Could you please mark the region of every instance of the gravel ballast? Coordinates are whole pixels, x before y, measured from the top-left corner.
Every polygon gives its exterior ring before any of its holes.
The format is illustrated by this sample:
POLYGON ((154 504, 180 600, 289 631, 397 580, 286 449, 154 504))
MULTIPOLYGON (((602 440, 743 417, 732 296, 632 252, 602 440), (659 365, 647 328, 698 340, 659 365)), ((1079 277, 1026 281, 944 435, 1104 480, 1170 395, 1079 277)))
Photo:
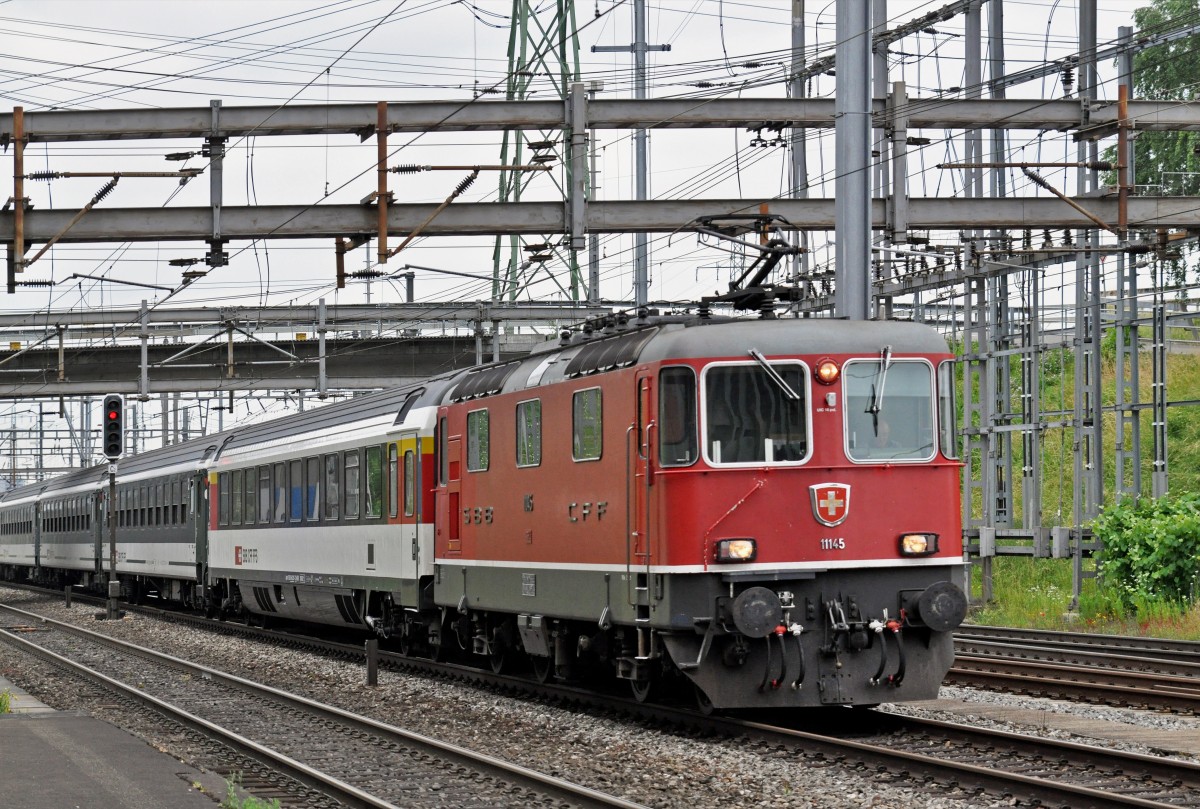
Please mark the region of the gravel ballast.
MULTIPOLYGON (((362 665, 131 614, 119 621, 94 621, 94 608, 78 605, 69 610, 61 603, 0 586, 0 601, 36 612, 295 693, 416 732, 566 778, 652 807, 702 809, 722 807, 917 807, 1012 806, 1009 800, 984 801, 981 797, 934 786, 884 782, 876 774, 727 739, 697 738, 643 727, 631 721, 584 714, 411 673, 380 671, 378 688, 366 687, 362 665)), ((8 645, 0 643, 0 673, 56 709, 84 711, 126 729, 181 760, 197 765, 196 739, 154 722, 133 717, 105 692, 79 688, 78 680, 8 645)), ((1200 724, 1192 718, 1100 707, 943 686, 942 698, 1076 714, 1147 727, 1196 729, 1200 724)), ((921 708, 921 702, 881 707, 900 713, 964 722, 963 718, 921 708)), ((980 719, 983 723, 1031 733, 1031 729, 980 719)), ((1047 722, 1043 735, 1066 736, 1047 722)), ((1105 745, 1136 750, 1132 745, 1105 745)))

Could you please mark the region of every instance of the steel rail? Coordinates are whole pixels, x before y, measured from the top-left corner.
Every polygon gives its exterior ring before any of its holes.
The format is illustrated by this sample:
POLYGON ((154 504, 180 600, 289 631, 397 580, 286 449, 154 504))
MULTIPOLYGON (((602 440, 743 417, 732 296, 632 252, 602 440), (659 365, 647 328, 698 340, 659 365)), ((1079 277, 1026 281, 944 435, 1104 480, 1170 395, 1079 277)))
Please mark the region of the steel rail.
MULTIPOLYGON (((619 798, 487 755, 421 735, 294 694, 108 636, 0 603, 0 608, 27 618, 126 652, 154 659, 243 689, 253 694, 267 696, 305 711, 361 727, 399 742, 428 749, 441 757, 469 767, 492 770, 496 775, 531 790, 583 807, 602 809, 647 809, 642 805, 619 798)), ((136 688, 112 679, 9 633, 3 633, 29 650, 106 684, 176 718, 265 759, 267 763, 302 781, 355 806, 390 809, 395 806, 290 758, 140 691, 136 688)))

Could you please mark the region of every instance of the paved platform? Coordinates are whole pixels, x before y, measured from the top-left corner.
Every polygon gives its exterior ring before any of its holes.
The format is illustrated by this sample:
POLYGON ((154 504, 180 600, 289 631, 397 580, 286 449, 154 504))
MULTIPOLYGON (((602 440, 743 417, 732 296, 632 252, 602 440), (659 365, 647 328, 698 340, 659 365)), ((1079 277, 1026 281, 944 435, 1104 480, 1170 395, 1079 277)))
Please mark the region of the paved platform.
POLYGON ((213 809, 225 795, 225 781, 219 776, 202 773, 153 748, 132 735, 109 724, 81 714, 55 711, 1 677, 0 692, 10 692, 12 713, 0 715, 0 806, 34 809, 213 809))
POLYGON ((1040 728, 1053 728, 1085 737, 1143 745, 1163 752, 1200 755, 1200 723, 1194 728, 1152 728, 1101 719, 1094 719, 1071 714, 1038 709, 1009 707, 991 704, 947 699, 913 703, 927 709, 942 711, 966 718, 974 716, 1040 728))

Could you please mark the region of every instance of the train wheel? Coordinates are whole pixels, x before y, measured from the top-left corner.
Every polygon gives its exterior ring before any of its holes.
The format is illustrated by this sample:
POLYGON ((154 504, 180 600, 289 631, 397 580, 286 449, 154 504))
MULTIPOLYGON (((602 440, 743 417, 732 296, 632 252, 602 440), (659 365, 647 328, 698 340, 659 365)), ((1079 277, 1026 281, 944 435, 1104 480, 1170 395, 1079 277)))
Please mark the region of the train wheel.
POLYGON ((492 670, 495 674, 501 674, 507 669, 508 657, 507 649, 500 647, 494 646, 489 654, 489 659, 492 670))
POLYGON ((546 656, 532 656, 531 658, 533 671, 535 679, 540 683, 544 684, 548 682, 552 679, 554 667, 553 662, 553 658, 546 656))
POLYGON ((710 716, 714 713, 715 709, 712 701, 704 690, 697 684, 693 684, 697 708, 700 713, 705 716, 710 716))
POLYGON ((636 701, 640 703, 645 703, 652 700, 656 689, 656 681, 652 676, 642 680, 633 679, 629 681, 633 695, 636 701))

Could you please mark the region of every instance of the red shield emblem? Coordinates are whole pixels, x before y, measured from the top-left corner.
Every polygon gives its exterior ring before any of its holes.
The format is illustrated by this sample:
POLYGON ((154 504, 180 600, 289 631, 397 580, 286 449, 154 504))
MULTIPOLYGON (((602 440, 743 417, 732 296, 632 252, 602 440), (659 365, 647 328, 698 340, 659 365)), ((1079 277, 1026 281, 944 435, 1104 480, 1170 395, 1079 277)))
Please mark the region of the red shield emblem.
POLYGON ((242 566, 242 546, 235 546, 234 551, 234 562, 235 566, 242 566))
POLYGON ((834 483, 823 483, 809 486, 813 514, 818 522, 826 526, 836 526, 843 522, 848 516, 850 495, 850 486, 846 484, 834 483))

